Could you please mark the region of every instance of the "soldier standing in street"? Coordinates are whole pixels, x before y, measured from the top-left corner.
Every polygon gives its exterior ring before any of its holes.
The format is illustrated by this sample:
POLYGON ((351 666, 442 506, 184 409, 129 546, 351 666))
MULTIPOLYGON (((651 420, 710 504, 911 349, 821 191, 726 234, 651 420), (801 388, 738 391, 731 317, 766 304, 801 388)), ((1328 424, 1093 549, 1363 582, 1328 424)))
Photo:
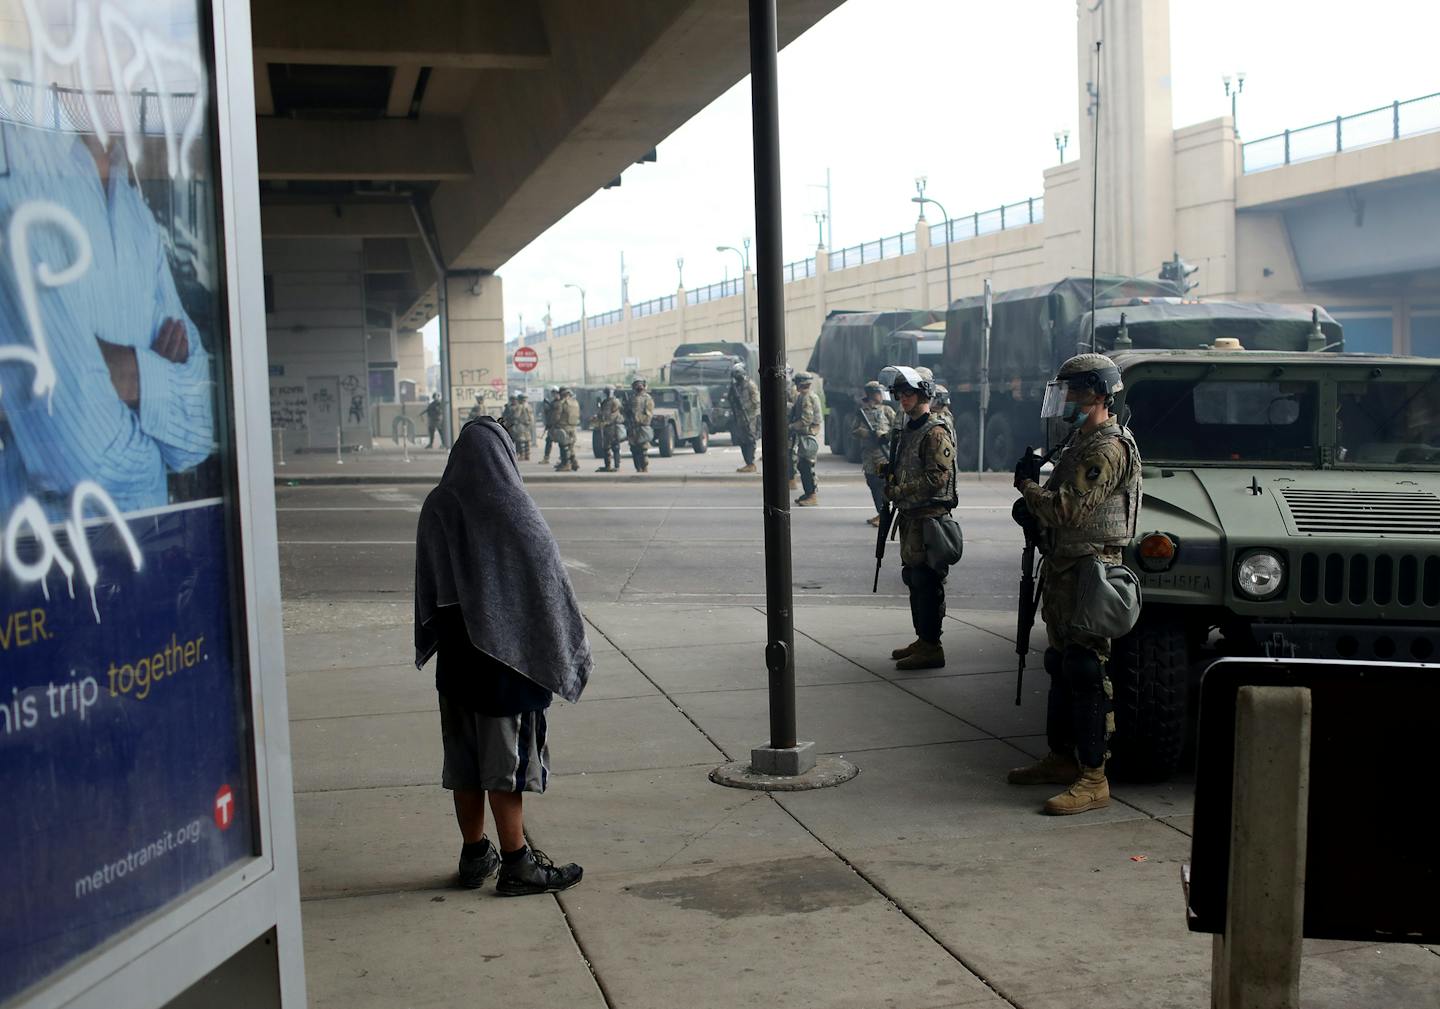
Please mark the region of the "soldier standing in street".
POLYGON ((578 462, 576 456, 576 432, 580 422, 579 404, 573 397, 570 388, 561 386, 555 408, 555 442, 559 448, 560 457, 555 469, 559 471, 563 470, 578 471, 578 462))
POLYGON ((555 418, 559 395, 559 389, 555 386, 551 386, 548 391, 548 396, 542 402, 542 422, 546 430, 545 443, 541 463, 550 464, 551 450, 555 440, 554 431, 557 422, 555 418))
POLYGON ((943 420, 931 412, 934 383, 907 366, 885 370, 893 375, 891 390, 904 415, 892 468, 888 468, 884 495, 898 510, 902 579, 909 589, 912 620, 918 638, 909 645, 891 652, 897 669, 906 670, 944 667, 945 659, 941 640, 945 610, 944 585, 949 565, 936 557, 940 541, 934 528, 927 537, 927 527, 945 522, 954 527, 948 516, 958 501, 957 495, 953 436, 943 420))
POLYGON ((733 419, 732 436, 742 451, 743 465, 736 470, 741 473, 756 473, 755 458, 755 448, 760 436, 760 396, 757 384, 750 379, 744 365, 738 362, 731 368, 731 383, 726 395, 733 419))
POLYGON ((631 449, 632 459, 638 473, 648 473, 648 447, 654 435, 651 425, 654 413, 654 401, 646 390, 647 384, 644 379, 635 379, 632 383, 632 391, 626 416, 627 435, 631 449))
POLYGON ((449 448, 444 428, 445 405, 439 392, 435 392, 426 407, 424 412, 429 432, 429 439, 427 443, 427 449, 433 448, 435 439, 438 433, 443 448, 449 448))
POLYGON ((948 388, 940 384, 935 385, 935 395, 931 412, 944 421, 949 429, 953 440, 955 431, 954 415, 951 409, 951 400, 948 388))
POLYGON ((880 382, 872 381, 865 384, 865 397, 859 405, 851 434, 861 446, 862 469, 877 513, 867 520, 870 525, 878 527, 887 505, 885 494, 885 469, 889 462, 892 437, 897 427, 895 410, 883 400, 884 388, 880 382))
POLYGON ((620 468, 621 443, 625 435, 622 408, 613 386, 605 386, 602 391, 602 399, 598 406, 594 423, 600 434, 601 447, 604 463, 596 472, 618 472, 620 468))
POLYGON ((793 379, 797 394, 789 415, 790 451, 794 466, 798 470, 804 493, 794 503, 799 506, 818 506, 815 464, 818 457, 818 437, 822 422, 822 410, 819 398, 811 389, 812 376, 805 372, 798 372, 793 379))
POLYGON ((472 407, 466 421, 477 419, 485 414, 483 403, 483 397, 477 394, 475 398, 475 403, 472 407))
POLYGON ((1134 536, 1142 495, 1140 454, 1131 433, 1111 414, 1114 395, 1123 388, 1119 371, 1112 359, 1092 352, 1066 360, 1049 386, 1042 408, 1042 418, 1061 417, 1071 424, 1071 434, 1043 488, 1037 483, 1039 459, 1031 454, 1016 465, 1015 482, 1030 520, 1037 527, 1043 556, 1042 611, 1049 639, 1044 662, 1051 679, 1047 705, 1048 754, 1035 764, 1012 770, 1006 779, 1013 784, 1062 784, 1068 788, 1045 802, 1044 812, 1058 815, 1078 813, 1109 805, 1109 787, 1105 772, 1108 734, 1113 731, 1112 690, 1105 666, 1111 655, 1111 640, 1076 629, 1079 574, 1094 557, 1107 566, 1121 564, 1123 547, 1134 536))
MULTIPOLYGON (((514 441, 514 431, 513 431, 516 400, 516 394, 510 394, 507 399, 507 403, 503 410, 499 421, 502 428, 511 436, 512 442, 514 441)), ((472 409, 472 417, 474 412, 472 409)))
POLYGON ((527 394, 522 391, 516 395, 516 402, 510 433, 520 461, 529 461, 534 422, 533 412, 527 401, 527 394))

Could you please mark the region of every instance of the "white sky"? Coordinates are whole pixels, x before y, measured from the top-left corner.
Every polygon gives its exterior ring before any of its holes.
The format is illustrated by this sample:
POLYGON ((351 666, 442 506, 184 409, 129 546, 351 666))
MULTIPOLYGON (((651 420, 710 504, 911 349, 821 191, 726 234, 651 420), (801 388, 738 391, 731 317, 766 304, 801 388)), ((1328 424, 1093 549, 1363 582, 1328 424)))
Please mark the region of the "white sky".
MULTIPOLYGON (((1054 131, 1071 130, 1067 161, 1077 157, 1075 0, 850 0, 780 54, 783 206, 786 262, 811 255, 818 235, 812 212, 825 209, 825 168, 831 169, 835 249, 897 233, 915 225, 914 177, 928 175, 928 193, 956 216, 1043 194, 1042 169, 1057 162, 1054 131)), ((714 249, 754 234, 748 77, 658 145, 658 162, 628 168, 621 188, 597 192, 503 266, 507 336, 540 324, 549 302, 555 326, 579 318, 579 297, 566 283, 585 286, 590 315, 620 306, 620 253, 624 251, 632 304, 676 291, 676 257, 683 257, 686 286, 693 288, 737 274, 738 257, 714 249)), ((1229 113, 1221 76, 1240 69, 1248 76, 1237 114, 1242 137, 1257 137, 1440 91, 1440 64, 1433 53, 1440 30, 1440 5, 1430 0, 1369 0, 1364 4, 1334 0, 1171 0, 1173 123, 1181 127, 1229 113)))

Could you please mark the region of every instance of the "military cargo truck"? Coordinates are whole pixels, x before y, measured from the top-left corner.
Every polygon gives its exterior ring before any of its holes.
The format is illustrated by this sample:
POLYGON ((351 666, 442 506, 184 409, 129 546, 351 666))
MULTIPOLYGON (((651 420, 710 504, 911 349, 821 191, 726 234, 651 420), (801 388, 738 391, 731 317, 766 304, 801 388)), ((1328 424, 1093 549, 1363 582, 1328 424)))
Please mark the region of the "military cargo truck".
MULTIPOLYGON (((1026 444, 1040 444, 1043 437, 1038 411, 1047 381, 1066 358, 1090 348, 1092 324, 1097 350, 1123 346, 1190 350, 1233 338, 1248 349, 1300 351, 1343 348, 1341 327, 1317 306, 1183 301, 1176 285, 1168 281, 1105 277, 1096 281, 1095 310, 1091 311, 1090 278, 1071 278, 1052 285, 1001 292, 994 296, 988 357, 989 399, 985 427, 985 464, 988 469, 1009 470, 1026 444)), ((947 314, 943 361, 939 374, 950 390, 956 423, 957 455, 963 469, 977 466, 983 351, 983 297, 955 301, 947 314)))
POLYGON ((1140 621, 1133 633, 1117 642, 1110 670, 1115 694, 1116 732, 1111 742, 1116 773, 1139 779, 1161 779, 1176 769, 1185 742, 1187 698, 1202 666, 1217 655, 1272 656, 1424 661, 1440 658, 1440 360, 1371 355, 1239 350, 1122 350, 1111 351, 1124 379, 1116 410, 1127 415, 1144 461, 1143 503, 1136 538, 1126 550, 1126 562, 1140 577, 1144 596, 1140 621))
POLYGON ((709 392, 709 402, 705 422, 709 433, 732 433, 733 419, 726 396, 731 384, 731 372, 736 363, 743 364, 752 380, 758 375, 758 344, 727 341, 710 341, 680 344, 675 350, 665 372, 666 384, 676 386, 705 386, 709 392))
POLYGON ((936 370, 943 347, 945 312, 937 310, 900 309, 883 311, 833 310, 827 315, 806 369, 819 377, 824 393, 825 415, 822 438, 833 454, 844 455, 852 462, 860 462, 860 445, 851 436, 865 383, 875 380, 883 368, 891 365, 926 366, 936 370))

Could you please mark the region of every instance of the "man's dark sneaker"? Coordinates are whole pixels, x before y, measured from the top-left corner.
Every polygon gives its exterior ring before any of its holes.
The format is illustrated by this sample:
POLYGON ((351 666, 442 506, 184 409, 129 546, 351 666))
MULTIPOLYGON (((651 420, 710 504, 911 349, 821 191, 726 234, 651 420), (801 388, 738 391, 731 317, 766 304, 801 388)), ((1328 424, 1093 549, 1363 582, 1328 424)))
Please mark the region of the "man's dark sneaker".
POLYGON ((491 875, 495 874, 500 864, 500 855, 494 843, 487 845, 483 854, 470 857, 460 856, 458 872, 458 882, 461 887, 471 889, 479 889, 491 875))
POLYGON ((557 867, 541 850, 530 847, 518 861, 501 865, 496 888, 498 896, 518 896, 562 891, 580 882, 584 869, 573 863, 557 867))

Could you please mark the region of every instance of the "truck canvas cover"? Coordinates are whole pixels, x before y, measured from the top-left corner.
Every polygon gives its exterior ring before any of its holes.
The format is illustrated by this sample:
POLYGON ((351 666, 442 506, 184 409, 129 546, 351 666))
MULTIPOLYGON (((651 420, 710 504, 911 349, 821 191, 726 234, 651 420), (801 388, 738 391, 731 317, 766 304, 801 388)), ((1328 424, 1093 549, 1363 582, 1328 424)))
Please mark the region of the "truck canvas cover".
MULTIPOLYGON (((1192 349, 1211 346, 1218 338, 1236 338, 1246 350, 1307 351, 1313 327, 1312 312, 1318 320, 1327 350, 1343 351, 1342 327, 1321 307, 1305 305, 1233 302, 1151 303, 1103 307, 1093 313, 1098 351, 1113 350, 1123 316, 1132 346, 1157 349, 1192 349)), ((1091 312, 1077 320, 1072 334, 1076 345, 1088 342, 1091 312)))

